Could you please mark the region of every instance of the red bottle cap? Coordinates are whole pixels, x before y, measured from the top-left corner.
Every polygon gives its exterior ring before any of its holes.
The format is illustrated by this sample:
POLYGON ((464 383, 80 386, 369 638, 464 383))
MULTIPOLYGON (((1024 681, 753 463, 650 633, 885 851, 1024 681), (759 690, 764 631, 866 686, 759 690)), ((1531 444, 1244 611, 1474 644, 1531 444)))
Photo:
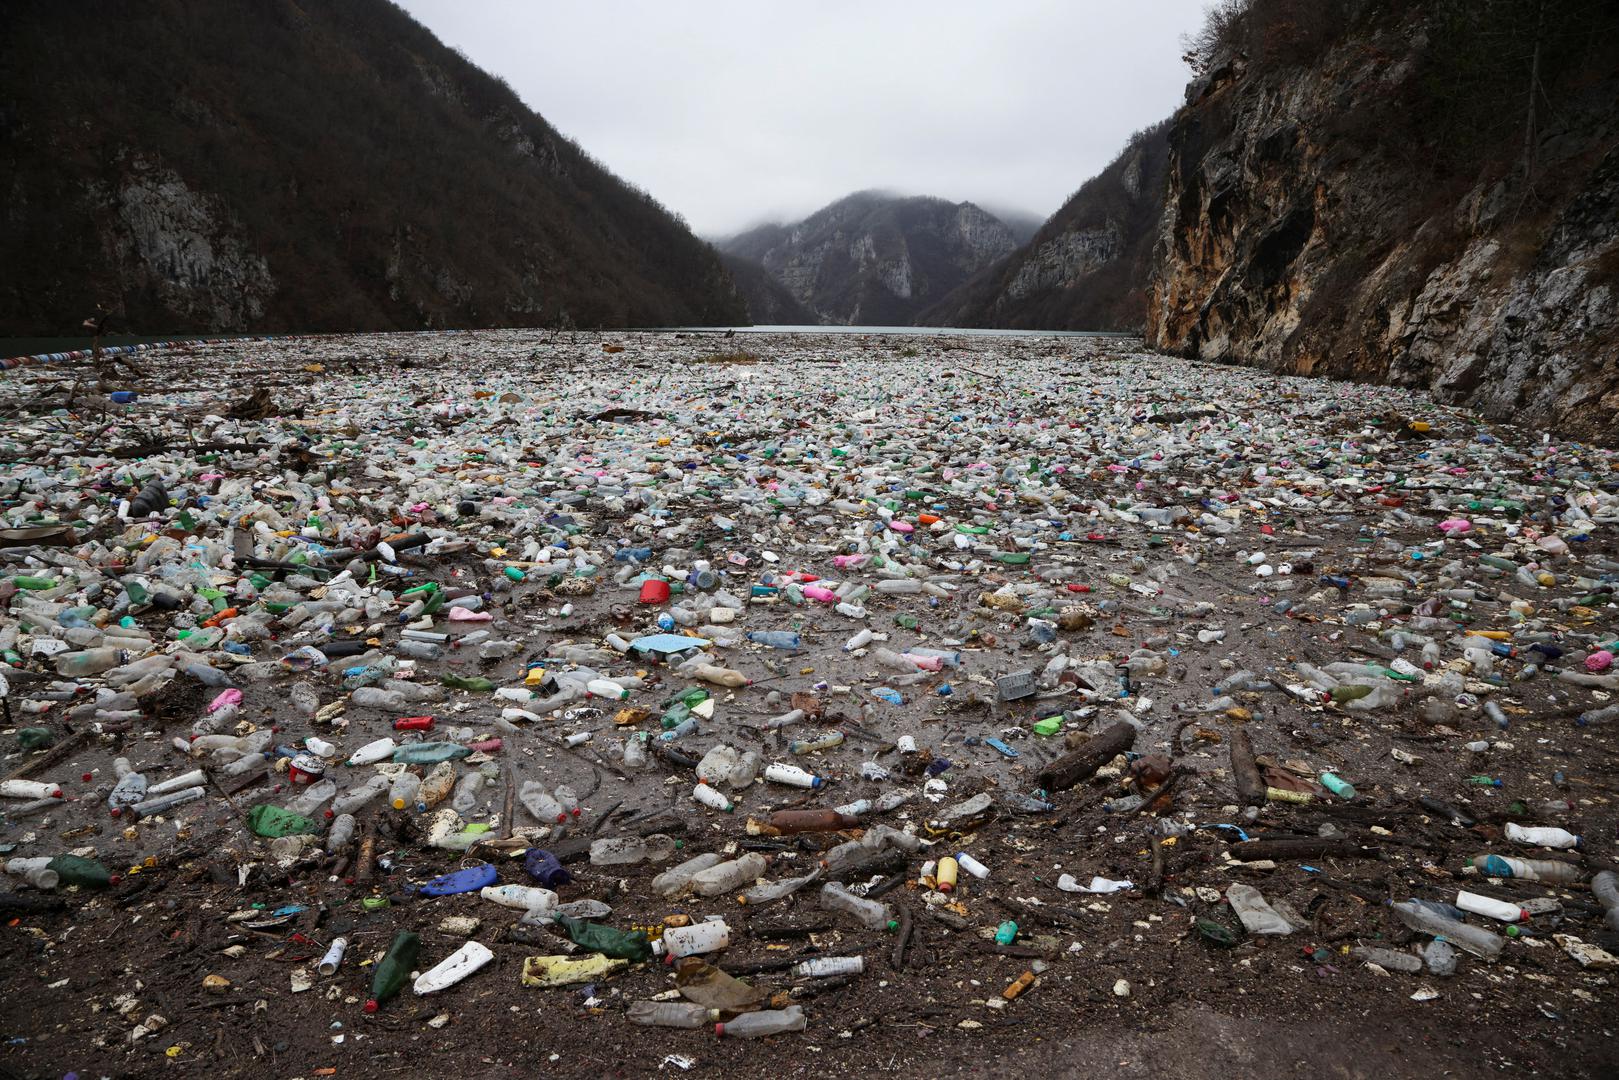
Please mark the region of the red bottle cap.
POLYGON ((375 999, 371 999, 366 1002, 363 1007, 363 1011, 367 1014, 373 1014, 378 1011, 379 1005, 375 999))

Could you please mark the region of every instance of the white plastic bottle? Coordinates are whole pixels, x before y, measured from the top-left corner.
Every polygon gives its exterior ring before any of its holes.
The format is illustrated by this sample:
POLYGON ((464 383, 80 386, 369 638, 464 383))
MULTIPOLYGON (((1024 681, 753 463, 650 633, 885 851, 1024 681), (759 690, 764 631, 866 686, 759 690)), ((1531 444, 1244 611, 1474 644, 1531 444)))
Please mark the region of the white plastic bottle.
POLYGON ((492 951, 477 941, 467 941, 451 955, 432 968, 418 976, 413 985, 414 994, 424 995, 442 990, 461 982, 494 959, 492 951))
POLYGON ((734 808, 734 804, 730 799, 717 789, 705 783, 700 782, 693 787, 692 794, 693 800, 704 806, 723 812, 731 812, 734 808))
POLYGON ((864 957, 857 955, 842 957, 817 957, 797 964, 788 970, 794 977, 828 977, 844 975, 861 974, 864 970, 864 957))
POLYGON ((1462 910, 1506 922, 1527 922, 1530 916, 1528 911, 1516 905, 1490 897, 1463 890, 1458 892, 1455 905, 1462 910))
POLYGON ((1582 838, 1561 828, 1551 827, 1526 827, 1509 822, 1504 828, 1506 839, 1522 844, 1562 849, 1574 849, 1582 846, 1582 838))
POLYGON ((664 957, 670 964, 682 957, 716 952, 725 949, 730 943, 730 929, 723 919, 704 921, 687 926, 665 928, 659 941, 652 942, 654 955, 664 957))
POLYGON ((510 885, 486 886, 480 890, 480 897, 509 908, 526 911, 550 911, 558 905, 558 896, 554 891, 537 886, 510 885))
POLYGON ((390 759, 397 748, 397 743, 390 737, 385 737, 367 744, 359 749, 347 759, 347 765, 356 766, 376 763, 390 759))
POLYGON ((777 762, 770 765, 764 770, 764 778, 771 782, 803 788, 816 789, 824 785, 824 779, 794 765, 777 762))

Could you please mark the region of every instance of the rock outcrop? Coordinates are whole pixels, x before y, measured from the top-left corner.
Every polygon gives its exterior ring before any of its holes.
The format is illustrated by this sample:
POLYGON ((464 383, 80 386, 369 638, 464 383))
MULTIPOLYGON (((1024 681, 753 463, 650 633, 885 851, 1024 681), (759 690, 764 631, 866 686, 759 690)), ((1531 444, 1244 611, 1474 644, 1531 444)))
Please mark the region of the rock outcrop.
POLYGON ((1369 8, 1302 65, 1273 62, 1237 51, 1216 58, 1188 89, 1187 104, 1173 120, 1167 186, 1147 318, 1146 342, 1167 351, 1270 368, 1430 388, 1444 400, 1473 404, 1489 416, 1544 425, 1567 435, 1609 442, 1619 440, 1619 87, 1611 57, 1582 51, 1575 23, 1563 43, 1556 22, 1527 20, 1512 61, 1497 55, 1471 69, 1466 24, 1435 26, 1440 4, 1392 15, 1369 8), (1503 104, 1473 124, 1466 110, 1481 98, 1503 104), (1474 102, 1438 96, 1458 82, 1474 102))
POLYGON ((1016 247, 1012 232, 1004 223, 970 202, 954 204, 938 198, 893 196, 878 192, 862 192, 840 199, 793 226, 764 225, 720 243, 725 252, 758 262, 819 322, 858 325, 908 325, 925 308, 1016 247))
POLYGON ((1025 244, 919 314, 918 323, 942 326, 1096 330, 1140 332, 1145 319, 1147 278, 1162 209, 1168 151, 1168 123, 1138 133, 1108 167, 1084 184, 1025 244))

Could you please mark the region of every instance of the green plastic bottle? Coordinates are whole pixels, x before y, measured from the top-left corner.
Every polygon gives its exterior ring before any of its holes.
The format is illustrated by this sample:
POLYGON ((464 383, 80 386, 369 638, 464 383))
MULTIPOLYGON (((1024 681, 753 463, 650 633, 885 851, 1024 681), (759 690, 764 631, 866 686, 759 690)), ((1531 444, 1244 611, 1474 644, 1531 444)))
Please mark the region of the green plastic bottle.
POLYGON ((56 587, 58 583, 55 579, 33 576, 17 576, 12 579, 13 584, 20 590, 42 591, 51 589, 56 587))
POLYGON ((441 679, 442 685, 448 688, 482 692, 492 692, 497 686, 489 679, 480 676, 468 677, 450 674, 446 674, 441 679))
POLYGON ((60 886, 79 886, 91 888, 105 888, 115 883, 116 879, 105 866, 98 861, 71 855, 61 855, 52 859, 46 866, 58 875, 60 886))
POLYGON ((376 1013, 381 1002, 398 994, 408 980, 417 960, 420 949, 420 936, 414 932, 402 931, 397 934, 383 958, 377 964, 372 977, 370 998, 363 1007, 366 1013, 376 1013))
POLYGON ((559 914, 554 917, 556 922, 563 927, 571 940, 581 948, 615 958, 639 962, 650 959, 652 952, 647 934, 643 931, 623 931, 614 928, 559 914))

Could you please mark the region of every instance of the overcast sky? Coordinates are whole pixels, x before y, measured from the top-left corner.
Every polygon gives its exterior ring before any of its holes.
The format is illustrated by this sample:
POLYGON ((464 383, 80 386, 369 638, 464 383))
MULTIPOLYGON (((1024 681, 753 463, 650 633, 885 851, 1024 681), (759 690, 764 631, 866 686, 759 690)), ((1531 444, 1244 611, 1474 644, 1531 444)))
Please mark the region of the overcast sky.
POLYGON ((1189 75, 1180 58, 1179 36, 1200 24, 1206 0, 819 0, 793 5, 760 0, 399 0, 419 21, 478 65, 505 78, 530 106, 614 172, 647 190, 704 236, 722 236, 765 220, 794 220, 853 190, 880 188, 1024 210, 1044 217, 1117 154, 1130 133, 1172 113, 1189 75))

